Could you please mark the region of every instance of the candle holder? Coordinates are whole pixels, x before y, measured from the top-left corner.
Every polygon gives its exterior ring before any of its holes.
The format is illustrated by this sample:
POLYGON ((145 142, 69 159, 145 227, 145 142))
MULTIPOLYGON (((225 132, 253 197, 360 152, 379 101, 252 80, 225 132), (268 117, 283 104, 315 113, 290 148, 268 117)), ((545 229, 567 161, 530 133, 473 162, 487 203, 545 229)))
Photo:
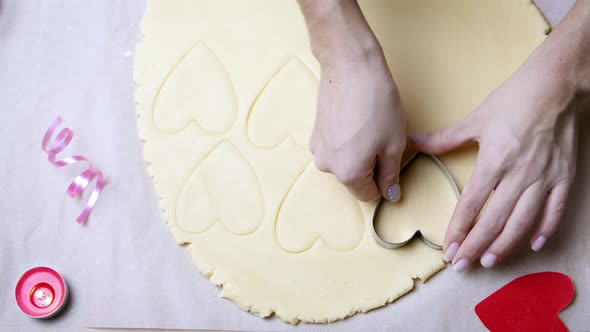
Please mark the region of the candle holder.
POLYGON ((64 279, 59 273, 52 269, 47 267, 35 267, 25 271, 18 281, 15 290, 15 295, 17 304, 23 313, 34 318, 49 318, 55 316, 66 304, 68 292, 67 285, 64 279))

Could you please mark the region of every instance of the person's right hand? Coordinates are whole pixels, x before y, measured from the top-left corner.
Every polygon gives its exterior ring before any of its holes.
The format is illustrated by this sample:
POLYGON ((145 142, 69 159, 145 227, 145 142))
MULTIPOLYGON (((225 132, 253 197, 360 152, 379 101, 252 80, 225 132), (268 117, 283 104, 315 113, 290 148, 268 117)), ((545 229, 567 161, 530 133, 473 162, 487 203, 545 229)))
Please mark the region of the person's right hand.
POLYGON ((322 63, 320 84, 316 119, 310 145, 317 167, 322 171, 333 173, 359 200, 368 201, 378 199, 380 195, 394 202, 400 199, 399 174, 401 158, 406 143, 405 120, 398 92, 380 48, 376 52, 362 55, 355 59, 349 56, 322 63))
POLYGON ((299 0, 300 6, 307 23, 312 51, 321 64, 321 76, 315 125, 309 145, 320 170, 332 173, 361 201, 375 200, 381 195, 392 201, 398 201, 400 196, 399 177, 400 163, 406 140, 405 121, 398 92, 378 41, 368 25, 356 0, 299 0))

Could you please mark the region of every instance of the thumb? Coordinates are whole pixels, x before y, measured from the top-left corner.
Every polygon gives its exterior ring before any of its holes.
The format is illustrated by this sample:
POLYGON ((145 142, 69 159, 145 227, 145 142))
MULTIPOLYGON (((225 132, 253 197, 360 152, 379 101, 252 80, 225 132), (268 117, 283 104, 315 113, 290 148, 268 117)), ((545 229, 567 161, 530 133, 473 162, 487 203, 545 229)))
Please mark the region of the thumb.
POLYGON ((399 183, 399 178, 402 153, 398 153, 396 154, 385 154, 377 158, 375 170, 375 181, 383 197, 393 202, 399 201, 401 194, 401 189, 399 183))
POLYGON ((445 128, 438 130, 431 134, 422 133, 418 132, 412 133, 408 137, 411 144, 419 150, 424 152, 439 155, 451 151, 475 139, 476 135, 474 134, 475 130, 472 122, 469 118, 460 121, 445 128))

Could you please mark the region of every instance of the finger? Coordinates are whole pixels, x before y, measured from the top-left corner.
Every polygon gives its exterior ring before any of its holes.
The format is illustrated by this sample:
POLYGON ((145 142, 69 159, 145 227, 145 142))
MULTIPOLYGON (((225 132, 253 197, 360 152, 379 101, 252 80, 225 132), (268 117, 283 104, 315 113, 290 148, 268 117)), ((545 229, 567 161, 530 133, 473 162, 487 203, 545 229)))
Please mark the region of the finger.
POLYGON ((476 122, 471 120, 473 116, 468 116, 467 118, 442 129, 438 130, 431 134, 419 133, 414 133, 409 135, 409 142, 421 151, 433 154, 442 154, 459 147, 470 141, 474 141, 477 135, 476 122))
POLYGON ((367 202, 376 200, 381 196, 380 192, 373 178, 372 174, 363 177, 352 181, 340 180, 345 184, 349 190, 358 200, 367 202))
POLYGON ((315 165, 320 171, 325 172, 332 173, 332 169, 331 167, 330 160, 325 157, 325 154, 324 154, 317 151, 314 155, 314 161, 315 165))
POLYGON ((453 260, 460 245, 467 236, 475 221, 500 179, 501 171, 500 167, 480 157, 477 162, 475 168, 469 181, 463 191, 456 206, 446 231, 443 248, 445 253, 445 258, 449 261, 453 260))
POLYGON ((530 186, 521 196, 516 205, 504 228, 500 234, 482 256, 480 262, 482 266, 489 268, 493 266, 507 256, 507 255, 527 233, 537 218, 545 200, 546 191, 541 182, 539 181, 530 186))
POLYGON ((375 159, 364 159, 356 157, 357 158, 343 157, 339 160, 336 160, 335 166, 330 170, 340 182, 344 184, 355 197, 359 200, 368 202, 378 199, 381 195, 373 176, 374 175, 373 171, 375 167, 375 159))
POLYGON ((312 155, 316 155, 315 154, 319 144, 317 135, 315 130, 314 130, 309 141, 309 148, 312 155))
POLYGON ((377 160, 375 170, 375 181, 383 197, 393 202, 397 202, 401 196, 401 189, 399 183, 399 177, 401 161, 401 153, 384 153, 383 155, 378 157, 377 160))
POLYGON ((471 263, 479 257, 483 252, 497 237, 503 229, 517 202, 524 190, 519 182, 509 179, 504 179, 499 184, 493 194, 481 217, 460 246, 456 256, 453 260, 453 269, 457 272, 461 272, 467 269, 471 263))
POLYGON ((372 201, 380 198, 380 192, 373 177, 373 170, 375 167, 375 161, 370 159, 344 157, 335 157, 322 151, 320 146, 314 155, 314 162, 318 170, 323 172, 332 173, 340 182, 346 186, 349 190, 358 200, 365 201, 372 201))
POLYGON ((569 181, 564 181, 552 188, 547 197, 542 215, 539 223, 531 238, 531 247, 534 251, 538 251, 542 248, 546 241, 548 239, 554 234, 563 215, 565 209, 568 196, 571 185, 569 181))

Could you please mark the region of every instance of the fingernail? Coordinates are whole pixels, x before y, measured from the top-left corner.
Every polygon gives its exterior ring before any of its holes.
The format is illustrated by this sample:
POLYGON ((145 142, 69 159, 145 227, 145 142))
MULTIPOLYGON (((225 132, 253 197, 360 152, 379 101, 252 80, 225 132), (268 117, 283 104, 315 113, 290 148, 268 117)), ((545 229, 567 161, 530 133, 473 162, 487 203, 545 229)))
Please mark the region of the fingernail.
POLYGON ((428 136, 427 134, 419 132, 415 132, 410 134, 409 133, 409 137, 412 141, 419 142, 424 141, 428 136))
POLYGON ((486 268, 491 268, 496 263, 497 257, 496 255, 489 253, 487 253, 483 255, 480 261, 481 265, 486 268))
POLYGON ((454 242, 448 247, 446 252, 444 255, 444 259, 448 261, 452 261, 458 251, 459 245, 457 242, 454 242))
POLYGON ((399 184, 395 184, 395 185, 390 186, 387 191, 387 197, 391 202, 395 202, 394 203, 399 201, 401 196, 401 188, 399 184))
POLYGON ((456 272, 462 272, 466 270, 469 264, 467 260, 465 259, 461 259, 454 264, 453 265, 453 270, 456 272))
POLYGON ((538 252, 544 245, 546 241, 546 238, 543 236, 539 236, 534 242, 532 246, 532 250, 533 250, 536 252, 538 252))

